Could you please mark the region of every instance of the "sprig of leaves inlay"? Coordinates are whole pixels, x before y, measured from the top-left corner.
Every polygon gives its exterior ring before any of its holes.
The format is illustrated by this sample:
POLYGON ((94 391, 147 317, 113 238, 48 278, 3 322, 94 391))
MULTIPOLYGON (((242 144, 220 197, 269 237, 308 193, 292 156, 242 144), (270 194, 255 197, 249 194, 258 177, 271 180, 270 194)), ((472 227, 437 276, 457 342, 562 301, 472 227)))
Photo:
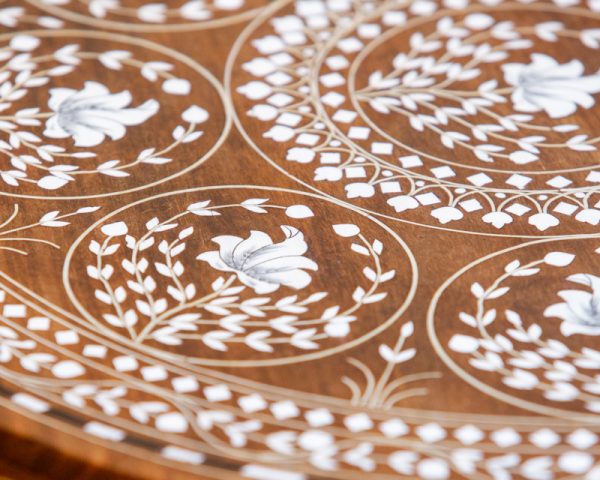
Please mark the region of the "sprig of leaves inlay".
MULTIPOLYGON (((175 18, 191 21, 200 21, 209 19, 214 16, 215 12, 235 10, 240 9, 245 4, 244 0, 214 0, 210 2, 200 2, 196 0, 186 1, 176 8, 166 3, 152 2, 135 8, 124 6, 120 0, 77 0, 86 6, 90 14, 97 18, 104 18, 109 14, 115 14, 133 19, 137 19, 144 22, 155 23, 164 23, 175 18)), ((46 3, 54 3, 50 0, 42 0, 46 3)))
POLYGON ((0 25, 7 28, 13 28, 23 26, 29 26, 38 27, 46 29, 57 29, 64 26, 64 22, 56 17, 31 15, 26 9, 20 6, 8 6, 0 9, 0 25))
MULTIPOLYGON (((48 322, 65 320, 42 317, 3 291, 0 295, 0 320, 7 329, 0 329, 0 361, 3 378, 18 386, 19 391, 10 397, 15 404, 38 414, 47 412, 56 404, 92 418, 82 427, 87 434, 116 442, 124 442, 128 434, 153 434, 158 440, 169 434, 162 452, 166 457, 170 447, 186 453, 180 462, 193 458, 196 465, 202 463, 208 454, 226 455, 243 461, 256 461, 257 455, 274 465, 307 465, 319 472, 334 472, 340 475, 366 471, 379 478, 375 469, 412 478, 416 475, 426 479, 449 478, 453 472, 464 475, 476 473, 507 475, 515 470, 526 478, 533 480, 555 468, 567 472, 599 472, 593 465, 593 457, 585 451, 594 434, 580 430, 563 434, 576 450, 547 450, 547 442, 560 438, 560 434, 548 429, 540 429, 529 434, 506 427, 490 430, 490 425, 456 424, 445 426, 442 422, 402 420, 397 413, 370 410, 353 413, 334 404, 327 406, 310 398, 270 398, 268 391, 253 391, 206 376, 182 376, 167 364, 149 364, 141 359, 115 352, 107 345, 99 355, 100 345, 90 343, 89 333, 80 330, 81 340, 73 344, 74 330, 66 330, 60 344, 32 339, 52 334, 48 322), (505 447, 528 443, 546 449, 543 455, 505 453, 505 447), (29 375, 41 371, 48 372, 49 378, 29 375), (112 365, 97 362, 104 357, 113 359, 112 365), (10 363, 14 355, 20 361, 10 363), (252 451, 245 450, 251 443, 252 451)), ((407 323, 400 335, 409 336, 411 328, 407 323)))
POLYGON ((17 103, 27 97, 28 93, 51 83, 52 79, 73 74, 84 61, 93 61, 103 68, 116 71, 130 67, 149 82, 161 82, 162 91, 169 95, 187 95, 191 88, 190 82, 173 74, 174 65, 163 61, 145 62, 136 59, 130 51, 116 50, 101 52, 84 51, 78 43, 68 44, 50 53, 33 53, 43 45, 39 37, 18 33, 0 53, 0 101, 3 110, 14 109, 14 113, 0 114, 0 132, 5 138, 0 141, 0 153, 9 159, 9 168, 0 169, 0 177, 9 187, 19 187, 20 182, 31 183, 44 190, 57 190, 76 180, 77 176, 98 174, 113 177, 129 177, 134 168, 142 164, 161 165, 174 161, 168 156, 178 145, 197 141, 204 133, 196 127, 208 120, 210 114, 200 106, 192 105, 181 114, 182 123, 173 128, 171 143, 158 147, 145 147, 135 158, 103 160, 96 165, 84 168, 77 164, 97 157, 96 153, 87 149, 101 145, 108 137, 115 141, 127 136, 127 127, 143 124, 160 110, 160 103, 153 98, 137 106, 131 106, 132 96, 128 89, 114 94, 104 85, 95 81, 85 81, 82 89, 64 88, 52 88, 49 92, 48 110, 43 110, 39 107, 23 106, 17 103), (72 139, 74 147, 84 149, 72 151, 60 145, 47 143, 45 139, 72 139), (43 129, 40 135, 30 129, 43 129))
POLYGON ((82 207, 75 211, 70 213, 61 214, 60 211, 51 211, 45 214, 37 221, 30 224, 16 226, 12 225, 19 216, 20 212, 19 204, 13 204, 12 211, 0 224, 0 250, 8 251, 26 256, 28 254, 25 250, 1 244, 6 242, 11 243, 37 243, 47 245, 56 249, 60 249, 59 245, 43 238, 27 237, 20 237, 18 233, 38 227, 44 227, 57 228, 64 227, 70 224, 66 219, 73 216, 82 214, 93 213, 101 208, 97 206, 82 207))
POLYGON ((356 92, 358 98, 369 103, 376 111, 387 114, 394 112, 407 117, 412 128, 418 131, 429 129, 439 135, 441 143, 450 150, 458 145, 470 151, 482 162, 493 162, 498 158, 504 158, 521 165, 539 160, 542 149, 566 148, 576 151, 595 151, 600 138, 590 138, 586 133, 576 133, 581 127, 575 124, 545 125, 529 113, 543 111, 553 119, 569 117, 578 108, 590 108, 596 103, 591 94, 600 92, 600 76, 596 74, 584 76, 584 65, 578 60, 560 65, 551 56, 532 52, 530 64, 512 63, 501 65, 506 85, 500 85, 498 80, 485 80, 475 88, 457 91, 462 83, 477 79, 483 74, 478 66, 505 61, 511 52, 531 50, 534 46, 531 36, 556 43, 561 37, 580 38, 588 46, 593 41, 598 42, 598 32, 585 30, 581 32, 568 29, 560 22, 548 22, 520 28, 509 22, 496 22, 491 16, 473 13, 460 22, 454 22, 449 16, 439 20, 434 32, 426 36, 418 32, 410 37, 411 51, 395 56, 391 73, 376 71, 370 75, 368 86, 356 92), (571 135, 563 142, 547 142, 546 134, 557 132, 571 135), (511 102, 515 112, 508 115, 502 115, 494 111, 494 107, 511 102), (444 48, 448 49, 440 56, 435 58, 434 53, 444 48), (519 133, 519 137, 509 136, 502 132, 519 133), (473 140, 487 143, 473 145, 473 140))
POLYGON ((393 347, 385 344, 381 344, 378 351, 380 356, 386 363, 379 377, 375 375, 370 367, 358 359, 352 358, 348 359, 348 363, 355 367, 362 375, 366 386, 362 389, 355 379, 345 376, 341 380, 350 390, 352 395, 351 402, 353 406, 366 406, 372 408, 390 409, 403 400, 412 397, 426 395, 429 391, 425 388, 406 388, 407 385, 424 380, 441 378, 438 372, 413 373, 396 378, 391 377, 398 365, 411 360, 417 353, 415 348, 404 349, 405 341, 414 334, 414 326, 412 322, 407 322, 400 330, 400 334, 396 343, 393 347))
MULTIPOLYGON (((266 36, 249 27, 244 44, 238 44, 239 55, 245 59, 232 70, 252 75, 251 81, 231 85, 240 104, 240 124, 263 124, 261 139, 248 131, 245 136, 261 150, 264 156, 291 176, 324 191, 393 218, 423 222, 422 209, 432 217, 423 221, 459 229, 467 218, 474 218, 489 233, 505 231, 522 221, 532 227, 534 234, 553 230, 572 219, 581 224, 599 225, 598 186, 600 175, 593 160, 599 138, 591 132, 588 117, 600 91, 600 75, 581 58, 556 58, 552 51, 559 42, 577 45, 592 56, 600 47, 598 29, 578 27, 565 11, 565 21, 530 22, 527 14, 517 21, 504 20, 501 6, 476 2, 456 9, 433 2, 397 11, 396 2, 384 2, 376 6, 356 4, 333 8, 323 1, 311 7, 295 1, 293 15, 273 14, 266 36), (269 156, 269 142, 276 142, 286 149, 285 159, 269 156), (554 163, 558 152, 585 164, 575 166, 554 163), (311 19, 317 9, 332 18, 319 24, 311 19), (398 49, 389 69, 382 68, 382 59, 398 49), (399 47, 382 50, 393 41, 399 47)), ((549 2, 543 6, 551 12, 554 6, 549 2)))
MULTIPOLYGON (((508 309, 504 313, 507 324, 503 333, 490 334, 488 328, 500 319, 496 308, 488 307, 488 303, 509 293, 511 287, 504 285, 507 281, 539 275, 543 266, 564 268, 569 265, 576 256, 562 252, 551 252, 541 259, 522 264, 519 260, 514 260, 505 266, 505 270, 487 289, 476 282, 471 285, 471 294, 476 300, 477 308, 474 314, 461 311, 460 320, 477 331, 477 336, 455 334, 448 343, 449 348, 458 353, 470 356, 469 363, 472 367, 483 372, 494 372, 502 377, 502 382, 512 389, 538 391, 549 401, 562 403, 579 402, 587 410, 595 413, 600 411, 600 383, 596 373, 600 368, 600 351, 585 346, 575 350, 557 338, 548 338, 539 324, 534 322, 525 327, 522 318, 518 312, 508 309)), ((563 335, 600 333, 594 311, 598 294, 597 289, 591 293, 576 290, 574 299, 571 291, 560 292, 568 303, 551 305, 543 314, 548 317, 560 317, 564 320, 561 329, 563 335), (582 313, 590 311, 591 315, 583 318, 582 313)), ((570 280, 590 286, 590 276, 585 274, 570 275, 570 280)))
POLYGON ((196 270, 207 263, 215 270, 229 273, 212 281, 210 291, 200 294, 196 285, 186 274, 187 266, 176 258, 187 249, 186 239, 194 234, 194 227, 179 227, 178 220, 185 216, 215 217, 224 209, 241 208, 251 212, 263 214, 273 209, 284 210, 292 219, 314 215, 304 204, 288 207, 266 203, 267 199, 249 199, 238 204, 210 206, 210 201, 197 202, 188 206, 186 211, 164 220, 153 218, 146 222, 146 233, 136 239, 123 221, 101 227, 106 239, 100 243, 93 239, 88 246, 96 259, 95 264, 87 267, 88 276, 101 284, 94 294, 99 301, 112 307, 112 312, 103 314, 104 320, 113 327, 126 330, 133 341, 141 343, 149 339, 167 345, 179 345, 185 342, 200 343, 212 350, 226 351, 229 345, 241 345, 256 351, 270 353, 279 345, 285 344, 300 350, 318 349, 320 340, 347 336, 361 306, 382 301, 387 295, 380 287, 395 276, 394 270, 385 271, 379 259, 384 246, 380 240, 369 241, 355 224, 333 225, 334 231, 343 238, 355 237, 356 241, 350 244, 351 251, 368 259, 370 263, 362 269, 369 286, 358 285, 353 291, 351 306, 328 305, 317 318, 312 312, 318 303, 327 298, 327 292, 316 292, 303 297, 300 293, 278 297, 263 296, 285 286, 300 291, 312 282, 309 272, 318 270, 318 264, 304 255, 308 248, 301 231, 292 226, 281 225, 285 238, 276 244, 265 232, 252 231, 247 239, 227 234, 213 238, 221 250, 198 253, 196 270), (113 284, 111 279, 116 267, 108 261, 123 246, 131 251, 119 266, 128 277, 126 286, 113 284), (147 259, 145 255, 157 249, 159 261, 147 259))

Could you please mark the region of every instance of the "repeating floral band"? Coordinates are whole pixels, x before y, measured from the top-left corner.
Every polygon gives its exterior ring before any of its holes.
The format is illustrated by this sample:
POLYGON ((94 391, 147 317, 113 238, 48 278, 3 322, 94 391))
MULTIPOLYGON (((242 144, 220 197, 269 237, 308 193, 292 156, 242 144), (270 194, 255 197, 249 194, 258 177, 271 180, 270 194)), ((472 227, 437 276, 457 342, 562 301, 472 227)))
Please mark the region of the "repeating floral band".
POLYGON ((596 9, 574 5, 566 9, 548 2, 364 2, 283 2, 265 12, 244 31, 230 57, 228 84, 236 106, 237 121, 249 142, 268 160, 301 183, 391 219, 475 233, 533 236, 593 232, 600 221, 598 190, 599 174, 595 154, 598 139, 592 130, 593 110, 600 87, 599 65, 589 61, 599 47, 596 9), (284 155, 270 155, 275 145, 283 147, 284 155), (565 52, 579 52, 569 57, 556 47, 563 44, 565 52), (511 13, 516 11, 524 13, 515 20, 511 13))
POLYGON ((155 2, 120 0, 30 0, 0 9, 0 260, 0 404, 35 421, 170 468, 208 477, 265 480, 447 478, 513 479, 600 478, 600 351, 594 346, 600 335, 600 199, 595 124, 600 82, 600 5, 597 1, 341 0, 230 0, 155 2), (224 141, 242 145, 250 166, 231 176, 249 178, 260 156, 316 194, 269 186, 207 186, 206 166, 229 174, 224 141), (223 26, 238 36, 224 65, 205 64, 202 50, 189 55, 141 37, 107 31, 200 36, 223 26))

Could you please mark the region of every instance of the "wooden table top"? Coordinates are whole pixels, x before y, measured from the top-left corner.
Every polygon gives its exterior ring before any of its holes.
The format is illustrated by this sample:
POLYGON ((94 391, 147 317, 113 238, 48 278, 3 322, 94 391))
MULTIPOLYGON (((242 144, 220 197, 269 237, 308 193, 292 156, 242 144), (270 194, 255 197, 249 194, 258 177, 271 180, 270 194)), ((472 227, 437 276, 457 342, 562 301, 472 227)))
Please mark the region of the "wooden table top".
POLYGON ((15 479, 206 479, 295 480, 488 479, 501 480, 600 479, 600 130, 600 2, 596 0, 10 0, 0 2, 0 425, 0 474, 15 479))

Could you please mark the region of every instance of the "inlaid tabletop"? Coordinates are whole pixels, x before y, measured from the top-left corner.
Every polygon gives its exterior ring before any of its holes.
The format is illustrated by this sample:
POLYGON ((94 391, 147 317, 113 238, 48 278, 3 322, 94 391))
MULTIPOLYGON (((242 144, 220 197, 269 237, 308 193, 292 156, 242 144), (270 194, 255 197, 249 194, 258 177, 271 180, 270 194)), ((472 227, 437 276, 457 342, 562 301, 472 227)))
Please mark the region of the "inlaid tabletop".
POLYGON ((474 479, 503 480, 600 479, 600 28, 599 0, 5 0, 0 3, 0 471, 12 479, 190 479, 311 480, 474 479))

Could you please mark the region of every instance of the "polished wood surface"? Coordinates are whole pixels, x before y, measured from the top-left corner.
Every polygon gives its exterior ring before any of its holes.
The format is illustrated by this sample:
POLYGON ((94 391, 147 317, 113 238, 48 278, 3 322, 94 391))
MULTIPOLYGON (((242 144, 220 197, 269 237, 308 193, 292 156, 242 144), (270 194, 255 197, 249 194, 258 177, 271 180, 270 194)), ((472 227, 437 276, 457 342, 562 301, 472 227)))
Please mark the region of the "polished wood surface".
POLYGON ((291 480, 424 478, 531 479, 600 478, 600 346, 600 163, 596 145, 600 142, 600 3, 592 1, 457 1, 235 0, 152 2, 128 0, 25 0, 0 3, 0 409, 0 474, 15 479, 228 479, 291 480))

